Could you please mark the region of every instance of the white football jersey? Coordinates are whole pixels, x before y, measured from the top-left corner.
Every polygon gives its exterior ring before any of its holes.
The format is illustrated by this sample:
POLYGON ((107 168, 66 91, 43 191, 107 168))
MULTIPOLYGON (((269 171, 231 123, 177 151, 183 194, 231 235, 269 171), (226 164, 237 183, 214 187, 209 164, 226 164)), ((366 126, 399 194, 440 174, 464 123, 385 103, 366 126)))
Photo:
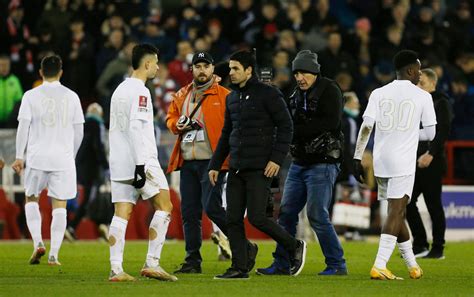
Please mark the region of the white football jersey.
POLYGON ((414 174, 416 169, 416 154, 419 140, 420 122, 422 123, 423 127, 436 125, 436 117, 431 95, 415 85, 408 80, 394 80, 394 81, 380 88, 376 89, 371 93, 366 111, 363 116, 371 118, 375 121, 374 158, 374 174, 378 177, 394 177, 414 174))
POLYGON ((59 81, 51 82, 44 81, 40 86, 26 92, 22 99, 19 113, 18 120, 25 119, 30 121, 26 155, 26 166, 36 169, 46 171, 64 171, 75 167, 74 156, 74 130, 73 125, 85 123, 79 97, 75 92, 64 86, 59 81))
POLYGON ((151 94, 142 81, 136 78, 126 78, 117 88, 112 95, 110 111, 110 129, 109 136, 110 156, 109 160, 110 166, 111 179, 116 181, 133 179, 136 165, 133 156, 134 149, 129 132, 130 121, 138 119, 144 122, 143 138, 144 146, 143 148, 145 164, 149 165, 159 166, 156 141, 154 131, 153 118, 153 110, 151 98, 151 94))

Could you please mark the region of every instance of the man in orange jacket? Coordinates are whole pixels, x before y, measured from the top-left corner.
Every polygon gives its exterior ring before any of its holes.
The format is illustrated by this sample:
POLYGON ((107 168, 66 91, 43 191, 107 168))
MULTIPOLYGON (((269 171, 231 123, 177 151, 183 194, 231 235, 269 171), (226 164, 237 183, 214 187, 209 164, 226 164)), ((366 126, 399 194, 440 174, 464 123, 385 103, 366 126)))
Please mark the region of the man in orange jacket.
MULTIPOLYGON (((207 215, 219 228, 223 233, 227 233, 225 218, 226 214, 222 204, 222 183, 225 173, 221 172, 218 178, 218 184, 212 188, 207 173, 207 167, 219 140, 223 126, 226 103, 227 89, 219 85, 220 77, 214 75, 213 57, 207 52, 197 52, 193 57, 192 63, 193 81, 179 90, 174 96, 168 111, 166 121, 168 129, 173 133, 178 135, 168 166, 168 172, 180 169, 180 181, 181 207, 185 241, 186 256, 185 261, 175 273, 202 273, 201 266, 202 258, 200 252, 202 241, 201 219, 203 208, 207 215)), ((227 240, 219 240, 219 245, 224 254, 230 255, 230 248, 227 240)), ((228 169, 227 161, 222 167, 223 171, 228 169)))

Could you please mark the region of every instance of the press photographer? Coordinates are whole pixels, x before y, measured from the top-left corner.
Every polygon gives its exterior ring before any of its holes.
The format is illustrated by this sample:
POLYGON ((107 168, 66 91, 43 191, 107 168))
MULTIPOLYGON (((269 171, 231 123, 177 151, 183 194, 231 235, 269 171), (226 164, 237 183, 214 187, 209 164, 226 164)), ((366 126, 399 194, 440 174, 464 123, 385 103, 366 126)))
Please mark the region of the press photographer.
MULTIPOLYGON (((308 50, 301 50, 292 62, 292 70, 298 85, 289 99, 288 103, 294 126, 294 135, 290 149, 293 159, 287 177, 280 209, 279 222, 291 235, 295 236, 299 213, 307 203, 307 212, 309 221, 318 238, 323 253, 326 259, 326 269, 319 275, 346 275, 347 271, 342 248, 330 219, 328 210, 331 204, 333 187, 337 176, 340 171, 340 164, 342 160, 343 136, 341 129, 341 123, 343 107, 343 95, 337 83, 320 75, 320 65, 317 60, 317 55, 308 50)), ((285 274, 288 269, 288 256, 283 248, 278 244, 274 257, 274 263, 268 267, 257 269, 259 274, 285 274)))

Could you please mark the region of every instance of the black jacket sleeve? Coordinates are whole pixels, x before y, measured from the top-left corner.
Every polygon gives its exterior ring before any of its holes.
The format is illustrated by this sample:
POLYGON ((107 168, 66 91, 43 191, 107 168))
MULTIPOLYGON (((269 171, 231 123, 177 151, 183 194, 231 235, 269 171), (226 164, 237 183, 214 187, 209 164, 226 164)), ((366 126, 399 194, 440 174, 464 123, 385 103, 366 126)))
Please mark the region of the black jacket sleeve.
POLYGON ((228 102, 229 96, 233 93, 229 93, 231 94, 227 95, 226 102, 225 118, 224 123, 219 141, 215 151, 209 163, 208 170, 220 170, 223 163, 228 155, 230 150, 230 146, 229 142, 231 133, 233 128, 229 110, 228 102))
POLYGON ((444 144, 448 138, 451 125, 452 117, 453 119, 451 108, 449 102, 444 98, 439 100, 435 107, 436 117, 437 117, 436 134, 435 138, 430 142, 430 147, 429 151, 431 155, 436 156, 436 155, 444 152, 444 144))
POLYGON ((265 96, 265 100, 264 103, 266 108, 269 112, 273 122, 277 129, 276 137, 271 155, 270 160, 281 166, 289 150, 289 147, 292 140, 293 134, 293 125, 292 120, 282 93, 276 88, 272 88, 273 90, 272 96, 265 96))
POLYGON ((319 108, 318 117, 312 119, 308 126, 312 128, 314 135, 319 135, 328 131, 332 131, 336 130, 340 128, 342 119, 343 101, 343 96, 341 91, 338 86, 334 83, 330 83, 321 95, 319 101, 319 108))

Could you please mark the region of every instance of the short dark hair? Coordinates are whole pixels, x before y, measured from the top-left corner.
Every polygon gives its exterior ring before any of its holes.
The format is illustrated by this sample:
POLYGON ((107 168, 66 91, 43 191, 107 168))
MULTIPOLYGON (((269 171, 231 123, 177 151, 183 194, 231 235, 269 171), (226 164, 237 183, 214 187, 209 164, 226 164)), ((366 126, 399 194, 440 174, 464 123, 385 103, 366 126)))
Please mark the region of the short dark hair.
POLYGON ((230 60, 233 60, 238 62, 243 66, 244 70, 248 68, 248 67, 252 67, 252 74, 256 74, 256 59, 255 55, 253 51, 246 50, 242 50, 234 53, 230 56, 230 60))
POLYGON ((407 66, 410 65, 417 63, 418 58, 418 54, 414 51, 410 50, 401 50, 394 56, 393 61, 395 68, 398 71, 407 66))
POLYGON ((43 58, 41 62, 41 68, 43 76, 48 78, 52 77, 56 77, 58 75, 62 68, 62 61, 60 56, 55 54, 53 55, 49 55, 43 58))
POLYGON ((159 50, 154 46, 150 44, 145 43, 143 44, 139 44, 134 47, 132 53, 132 66, 134 70, 138 69, 143 58, 147 55, 152 55, 156 54, 157 55, 159 54, 159 50))

